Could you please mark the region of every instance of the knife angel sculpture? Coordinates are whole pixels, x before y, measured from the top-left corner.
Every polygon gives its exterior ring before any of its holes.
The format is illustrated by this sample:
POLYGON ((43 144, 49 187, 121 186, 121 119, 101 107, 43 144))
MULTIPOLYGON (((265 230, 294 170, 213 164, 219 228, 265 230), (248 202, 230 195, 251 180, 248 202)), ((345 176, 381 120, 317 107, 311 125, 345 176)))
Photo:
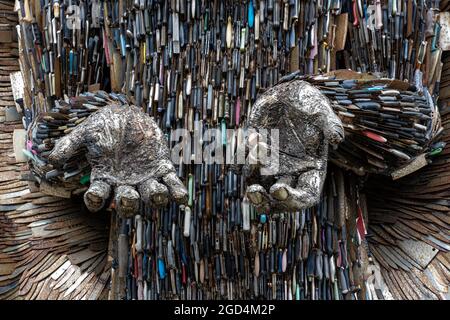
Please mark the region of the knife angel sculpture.
MULTIPOLYGON (((84 213, 80 205, 66 198, 83 193, 87 208, 94 212, 107 204, 113 193, 116 210, 126 218, 136 212, 139 198, 151 205, 164 205, 169 198, 182 203, 186 201, 186 190, 170 163, 163 135, 152 120, 135 107, 131 107, 123 96, 98 92, 83 95, 58 103, 52 112, 38 115, 29 133, 28 156, 32 159, 30 166, 39 188, 31 188, 14 173, 2 183, 0 190, 18 190, 1 198, 2 210, 8 210, 1 220, 2 233, 0 274, 2 282, 0 296, 7 298, 44 299, 95 299, 107 297, 111 266, 106 254, 108 230, 103 216, 84 213), (50 135, 53 139, 42 139, 50 135)), ((248 197, 260 210, 294 210, 311 206, 319 200, 325 179, 327 156, 337 165, 361 175, 370 172, 392 175, 398 169, 404 170, 420 156, 428 157, 435 147, 433 139, 439 132, 439 118, 426 98, 386 80, 341 79, 337 76, 306 78, 291 75, 263 94, 255 105, 248 124, 256 129, 280 127, 280 171, 273 176, 261 176, 261 165, 244 167, 249 182, 248 197), (385 114, 382 122, 374 123, 374 115, 385 114), (328 153, 328 144, 336 145, 340 142, 339 148, 328 153), (400 122, 404 131, 393 132, 400 122)), ((379 205, 381 193, 375 187, 368 191, 369 215, 369 249, 379 265, 373 274, 366 270, 357 276, 364 279, 374 278, 375 288, 388 290, 380 295, 386 298, 445 298, 445 280, 448 264, 448 205, 434 197, 405 192, 404 197, 420 198, 403 202, 403 206, 390 194, 385 194, 383 199, 389 199, 384 207, 379 205), (418 245, 427 252, 427 259, 408 256, 408 243, 418 245), (381 214, 388 209, 390 214, 381 214)), ((428 166, 419 172, 442 194, 435 174, 436 166, 428 166)), ((345 285, 344 267, 339 266, 337 271, 345 285)), ((258 144, 258 148, 270 148, 274 146, 258 144)), ((8 124, 2 124, 2 131, 8 130, 8 124)), ((327 191, 333 192, 332 184, 328 184, 327 191)), ((322 257, 313 249, 314 257, 322 257)), ((9 168, 5 161, 3 172, 9 168)), ((303 236, 304 244, 310 241, 303 236)))

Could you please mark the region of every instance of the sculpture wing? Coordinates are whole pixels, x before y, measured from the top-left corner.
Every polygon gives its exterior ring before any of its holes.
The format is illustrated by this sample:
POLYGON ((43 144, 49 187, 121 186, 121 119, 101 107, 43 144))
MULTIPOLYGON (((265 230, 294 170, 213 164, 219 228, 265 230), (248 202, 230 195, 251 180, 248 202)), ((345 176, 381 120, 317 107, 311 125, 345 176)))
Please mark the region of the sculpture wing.
MULTIPOLYGON (((379 177, 367 183, 368 187, 367 191, 369 212, 370 250, 376 260, 380 265, 382 275, 394 299, 449 299, 450 268, 450 174, 448 170, 448 164, 450 160, 450 149, 447 145, 438 158, 434 159, 432 163, 409 176, 396 181, 390 181, 379 177)), ((440 97, 442 123, 445 128, 441 140, 448 144, 450 140, 450 131, 448 125, 450 118, 449 108, 450 102, 450 97, 443 92, 448 89, 448 85, 442 88, 440 97)), ((450 66, 450 60, 448 56, 444 62, 447 68, 450 66)), ((447 80, 443 76, 442 83, 447 80)))
MULTIPOLYGON (((79 204, 66 199, 48 196, 40 192, 33 184, 21 179, 29 175, 29 169, 25 162, 16 161, 13 144, 14 130, 24 129, 20 117, 13 119, 4 118, 4 112, 0 118, 0 281, 0 300, 7 299, 97 299, 102 297, 110 276, 110 268, 107 264, 108 229, 109 219, 82 212, 79 204)), ((15 109, 8 77, 1 77, 1 91, 2 112, 6 109, 2 106, 13 104, 8 108, 12 113, 15 109)), ((15 62, 16 71, 19 67, 17 60, 17 44, 10 43, 10 57, 0 59, 0 69, 4 64, 12 68, 11 61, 15 62)), ((12 11, 13 2, 9 12, 15 19, 16 13, 12 11)), ((22 147, 16 140, 19 153, 22 147)), ((6 49, 7 43, 2 43, 2 49, 6 49)))
POLYGON ((21 127, 21 123, 4 123, 0 124, 0 133, 3 149, 3 158, 0 165, 0 299, 14 299, 18 298, 29 299, 98 299, 109 280, 110 269, 106 267, 106 253, 109 221, 102 215, 93 215, 83 211, 78 202, 44 195, 26 181, 21 181, 21 176, 29 172, 26 165, 15 161, 11 129, 21 127))
MULTIPOLYGON (((450 180, 447 172, 442 172, 443 168, 442 163, 448 161, 448 155, 421 170, 410 177, 394 182, 379 178, 368 183, 369 232, 371 236, 369 242, 370 251, 381 267, 383 277, 395 299, 443 299, 448 296, 450 277, 449 263, 450 259, 450 219, 449 215, 450 209, 450 180)), ((450 139, 450 133, 446 132, 446 137, 450 139)))

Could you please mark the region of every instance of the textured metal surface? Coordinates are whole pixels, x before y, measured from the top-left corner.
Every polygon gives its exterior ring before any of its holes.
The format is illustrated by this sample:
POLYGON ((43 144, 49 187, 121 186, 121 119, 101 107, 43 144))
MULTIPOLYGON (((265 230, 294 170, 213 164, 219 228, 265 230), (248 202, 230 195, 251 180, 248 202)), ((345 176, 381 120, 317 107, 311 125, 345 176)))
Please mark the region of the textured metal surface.
POLYGON ((58 140, 49 156, 49 163, 62 165, 83 148, 87 149, 86 157, 91 167, 90 178, 91 186, 85 195, 85 202, 91 211, 99 211, 103 206, 105 200, 109 198, 111 189, 115 189, 116 199, 116 208, 120 214, 128 216, 135 214, 139 208, 140 197, 136 190, 142 190, 144 194, 143 200, 150 204, 154 204, 153 198, 158 195, 160 202, 167 203, 169 198, 181 204, 186 204, 188 193, 182 182, 178 178, 174 167, 170 159, 170 155, 166 140, 162 132, 150 116, 146 114, 138 107, 111 103, 90 116, 67 135, 58 140))
POLYGON ((422 268, 426 268, 428 265, 438 253, 439 251, 435 248, 430 245, 426 244, 425 242, 408 239, 404 240, 398 242, 398 247, 402 249, 407 255, 419 264, 422 268))
POLYGON ((326 174, 328 153, 328 144, 335 145, 339 144, 344 138, 344 130, 341 122, 332 109, 329 101, 319 90, 308 83, 300 80, 293 80, 278 84, 260 96, 253 107, 248 122, 249 130, 262 131, 279 130, 279 140, 277 145, 272 140, 270 146, 271 152, 278 153, 277 168, 274 168, 273 161, 255 168, 246 162, 244 168, 247 178, 247 194, 250 200, 260 210, 273 212, 278 211, 295 211, 315 205, 319 200, 326 174), (264 170, 273 174, 264 175, 264 170))

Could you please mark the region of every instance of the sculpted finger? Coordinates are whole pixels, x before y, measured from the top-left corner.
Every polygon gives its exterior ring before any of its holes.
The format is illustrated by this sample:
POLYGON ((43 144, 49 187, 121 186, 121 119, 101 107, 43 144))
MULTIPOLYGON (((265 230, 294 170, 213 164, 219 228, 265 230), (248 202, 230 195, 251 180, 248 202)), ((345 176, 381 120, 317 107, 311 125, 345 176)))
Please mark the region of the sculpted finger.
POLYGON ((325 174, 324 170, 310 170, 300 175, 296 183, 295 189, 288 184, 278 182, 272 186, 270 192, 273 198, 278 200, 277 207, 284 210, 298 210, 308 208, 313 206, 319 202, 325 174))
POLYGON ((276 206, 278 210, 299 210, 307 207, 310 202, 310 195, 303 190, 293 188, 286 184, 281 184, 277 183, 271 187, 270 192, 273 198, 277 200, 274 205, 276 206))
POLYGON ((292 189, 290 185, 292 181, 292 177, 290 176, 286 176, 281 178, 273 185, 272 185, 269 191, 271 196, 275 199, 279 201, 284 201, 289 198, 290 194, 292 193, 292 189))
POLYGON ((328 130, 327 134, 328 140, 328 141, 331 145, 336 146, 344 140, 344 130, 342 126, 343 125, 335 124, 328 130))
POLYGON ((324 133, 328 141, 332 146, 336 146, 344 140, 345 133, 344 132, 344 128, 340 119, 332 109, 331 105, 324 109, 325 120, 326 119, 324 127, 324 133))
POLYGON ((89 188, 84 195, 84 201, 87 207, 90 212, 97 212, 103 208, 107 199, 108 199, 111 191, 110 185, 103 181, 99 180, 92 182, 89 188))
POLYGON ((139 193, 135 189, 130 186, 118 186, 115 191, 115 197, 116 211, 122 216, 128 218, 134 216, 138 212, 139 208, 139 204, 140 198, 139 193))
POLYGON ((49 162, 53 164, 60 164, 66 161, 72 157, 84 144, 86 136, 84 130, 84 126, 80 125, 80 127, 75 128, 72 132, 56 141, 55 145, 53 149, 48 158, 49 162))
POLYGON ((175 201, 179 204, 187 204, 188 200, 188 192, 186 188, 179 178, 177 176, 175 172, 172 172, 167 174, 162 178, 165 185, 168 187, 170 195, 174 201, 175 201))
POLYGON ((138 189, 141 197, 144 202, 152 206, 164 206, 168 203, 169 197, 169 192, 166 186, 160 183, 153 178, 149 178, 140 184, 138 189))
POLYGON ((246 193, 249 200, 258 210, 264 210, 268 209, 268 204, 270 200, 269 196, 266 191, 261 185, 257 184, 254 184, 247 187, 246 193))

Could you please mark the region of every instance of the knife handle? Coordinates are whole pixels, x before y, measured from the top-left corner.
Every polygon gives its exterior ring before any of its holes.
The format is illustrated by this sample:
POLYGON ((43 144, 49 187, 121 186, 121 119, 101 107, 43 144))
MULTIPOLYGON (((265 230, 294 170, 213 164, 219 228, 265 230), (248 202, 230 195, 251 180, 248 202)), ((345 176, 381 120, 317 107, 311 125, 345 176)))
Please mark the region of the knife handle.
POLYGON ((428 38, 434 36, 434 20, 433 11, 434 10, 430 9, 427 11, 425 25, 426 25, 425 32, 425 37, 428 38))
POLYGON ((396 14, 394 19, 395 23, 394 21, 395 29, 395 34, 394 39, 397 40, 400 38, 400 15, 398 14, 396 14))
POLYGON ((54 0, 53 3, 53 13, 55 18, 59 19, 60 15, 60 7, 59 0, 54 0))
POLYGON ((434 33, 432 40, 431 50, 432 52, 438 49, 437 43, 440 35, 441 26, 440 25, 437 21, 435 24, 434 33))
POLYGON ((370 139, 371 139, 378 142, 382 143, 386 143, 387 141, 387 139, 381 136, 370 131, 365 130, 361 132, 364 135, 370 139))
POLYGON ((353 13, 354 19, 353 26, 357 27, 359 25, 358 14, 357 5, 356 0, 352 0, 353 4, 353 13))
POLYGON ((376 3, 375 17, 376 19, 376 26, 375 26, 377 30, 381 29, 383 27, 382 14, 381 4, 380 0, 377 0, 376 3))

